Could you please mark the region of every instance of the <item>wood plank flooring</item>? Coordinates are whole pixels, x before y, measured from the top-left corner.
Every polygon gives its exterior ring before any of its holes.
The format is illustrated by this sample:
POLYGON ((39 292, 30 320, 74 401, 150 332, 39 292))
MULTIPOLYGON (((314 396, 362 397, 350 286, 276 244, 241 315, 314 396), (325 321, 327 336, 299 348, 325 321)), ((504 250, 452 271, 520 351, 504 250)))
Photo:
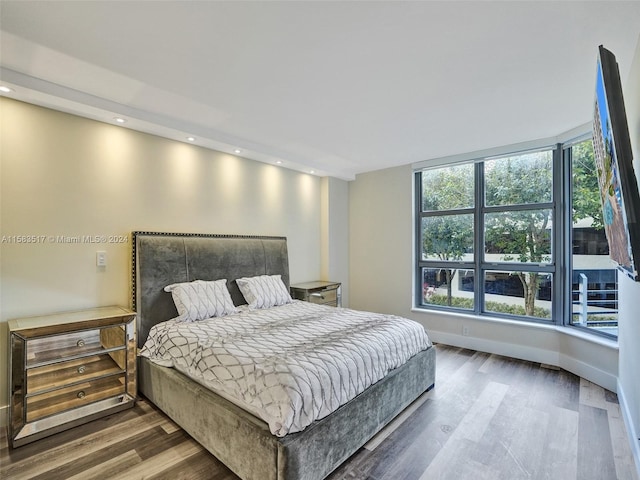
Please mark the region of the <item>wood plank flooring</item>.
MULTIPOLYGON (((580 480, 638 480, 616 395, 570 373, 553 367, 437 344, 437 373, 436 388, 422 396, 395 420, 330 476, 329 480, 492 480, 541 479, 580 480)), ((133 408, 16 449, 8 449, 5 431, 0 436, 0 479, 101 479, 234 480, 238 478, 151 404, 142 398, 133 408)))

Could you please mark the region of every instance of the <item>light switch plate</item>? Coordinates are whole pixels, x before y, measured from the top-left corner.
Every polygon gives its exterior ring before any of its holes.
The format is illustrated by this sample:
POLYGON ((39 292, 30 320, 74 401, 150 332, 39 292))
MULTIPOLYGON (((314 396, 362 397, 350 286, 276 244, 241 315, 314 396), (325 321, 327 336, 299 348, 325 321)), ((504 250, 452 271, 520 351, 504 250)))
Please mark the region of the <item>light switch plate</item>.
POLYGON ((107 263, 107 258, 106 251, 97 251, 96 254, 96 265, 99 267, 106 267, 107 263))

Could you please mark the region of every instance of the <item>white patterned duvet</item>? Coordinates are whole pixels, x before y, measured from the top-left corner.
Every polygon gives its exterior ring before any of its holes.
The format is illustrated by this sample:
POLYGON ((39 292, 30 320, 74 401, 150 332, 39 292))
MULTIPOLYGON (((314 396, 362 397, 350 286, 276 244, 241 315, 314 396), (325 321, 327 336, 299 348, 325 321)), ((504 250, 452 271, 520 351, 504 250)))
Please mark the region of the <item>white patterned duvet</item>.
POLYGON ((325 306, 299 301, 263 310, 243 310, 237 314, 189 323, 163 322, 153 327, 140 354, 161 365, 174 368, 263 419, 275 436, 301 431, 313 422, 326 416, 384 377, 388 372, 402 365, 413 356, 431 345, 423 327, 415 321, 399 317, 325 306))

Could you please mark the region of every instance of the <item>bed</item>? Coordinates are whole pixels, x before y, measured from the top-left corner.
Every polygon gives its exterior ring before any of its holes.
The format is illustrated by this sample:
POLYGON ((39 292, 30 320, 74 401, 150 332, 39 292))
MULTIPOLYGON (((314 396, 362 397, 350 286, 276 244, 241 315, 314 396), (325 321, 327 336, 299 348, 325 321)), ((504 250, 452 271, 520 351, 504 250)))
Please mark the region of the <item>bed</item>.
MULTIPOLYGON (((430 345, 330 414, 314 421, 301 431, 276 437, 266 421, 195 381, 173 368, 163 366, 139 355, 138 385, 140 393, 157 406, 243 480, 321 480, 346 460, 420 395, 434 386, 435 376, 435 349, 430 345)), ((132 303, 137 315, 138 346, 142 348, 153 327, 177 316, 177 311, 171 294, 163 290, 168 285, 192 281, 226 279, 230 297, 235 305, 244 305, 246 301, 235 280, 240 278, 264 275, 279 275, 288 290, 289 284, 289 269, 286 237, 276 237, 132 232, 132 303)))

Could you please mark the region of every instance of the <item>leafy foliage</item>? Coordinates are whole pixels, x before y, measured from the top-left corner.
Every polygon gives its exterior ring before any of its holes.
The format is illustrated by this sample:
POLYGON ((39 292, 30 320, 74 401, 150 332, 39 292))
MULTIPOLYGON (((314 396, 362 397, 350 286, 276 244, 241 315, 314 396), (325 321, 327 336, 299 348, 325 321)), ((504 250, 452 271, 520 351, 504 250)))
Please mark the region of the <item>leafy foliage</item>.
MULTIPOLYGON (((485 166, 486 204, 494 206, 517 205, 527 205, 552 201, 552 160, 550 152, 537 152, 531 154, 490 161, 485 166)), ((501 253, 507 261, 515 259, 520 262, 533 262, 538 263, 549 260, 551 252, 550 235, 552 209, 509 211, 492 214, 486 216, 485 241, 489 248, 487 253, 501 253)))
POLYGON ((500 254, 505 261, 516 261, 524 263, 532 262, 536 263, 549 262, 551 254, 551 232, 550 228, 552 211, 548 209, 539 209, 541 210, 512 211, 493 213, 486 215, 485 240, 486 252, 500 254))
POLYGON ((456 297, 450 298, 446 295, 435 294, 430 297, 428 303, 431 304, 445 306, 452 306, 458 308, 469 309, 473 309, 473 299, 464 297, 456 297))
POLYGON ((464 215, 450 215, 430 217, 425 217, 422 222, 423 236, 423 255, 425 258, 434 257, 440 260, 462 260, 464 253, 473 253, 473 215, 462 214, 464 215))
MULTIPOLYGON (((512 205, 527 205, 552 201, 553 181, 552 155, 550 150, 485 162, 486 204, 499 206, 512 205)), ((497 253, 502 254, 503 260, 510 261, 515 260, 522 263, 539 263, 551 261, 551 233, 552 209, 524 209, 486 215, 485 241, 487 246, 495 248, 497 253)), ((517 275, 523 287, 525 303, 525 315, 536 316, 535 301, 540 281, 539 274, 532 272, 518 272, 517 275)))
POLYGON ((593 146, 591 141, 585 141, 572 146, 572 170, 573 176, 572 180, 573 186, 572 213, 572 219, 574 223, 581 219, 590 218, 594 219, 592 225, 595 229, 600 230, 604 228, 601 199, 599 191, 598 178, 594 158, 593 146))
POLYGON ((433 211, 457 209, 472 207, 474 204, 474 165, 470 164, 441 168, 433 170, 427 170, 422 173, 422 205, 423 211, 433 211))
POLYGON ((542 151, 510 157, 502 158, 485 162, 485 191, 486 204, 490 206, 507 205, 515 205, 548 202, 552 201, 552 151, 542 151))
POLYGON ((522 316, 532 316, 538 318, 542 318, 551 319, 551 310, 539 307, 534 307, 533 314, 528 313, 527 308, 520 305, 513 305, 500 302, 488 301, 485 305, 486 310, 491 312, 504 313, 522 316))
MULTIPOLYGON (((433 294, 429 299, 430 304, 445 306, 451 306, 463 309, 473 309, 473 298, 457 297, 452 297, 450 304, 446 295, 433 294)), ((523 316, 527 315, 524 307, 520 305, 514 305, 501 302, 489 301, 485 303, 486 310, 492 312, 523 316)), ((551 318, 551 313, 549 309, 539 307, 535 307, 533 316, 540 318, 551 318)))
MULTIPOLYGON (((468 208, 474 206, 474 166, 470 164, 461 165, 422 172, 422 205, 423 211, 437 211, 468 208)), ((452 261, 461 260, 466 253, 472 253, 474 240, 473 229, 473 215, 466 214, 424 217, 422 223, 422 246, 423 258, 434 258, 444 261, 452 261)), ((451 282, 454 275, 454 269, 443 269, 446 277, 448 305, 451 306, 451 282)))

